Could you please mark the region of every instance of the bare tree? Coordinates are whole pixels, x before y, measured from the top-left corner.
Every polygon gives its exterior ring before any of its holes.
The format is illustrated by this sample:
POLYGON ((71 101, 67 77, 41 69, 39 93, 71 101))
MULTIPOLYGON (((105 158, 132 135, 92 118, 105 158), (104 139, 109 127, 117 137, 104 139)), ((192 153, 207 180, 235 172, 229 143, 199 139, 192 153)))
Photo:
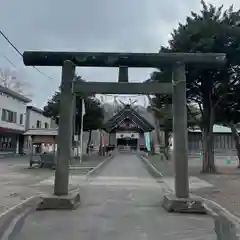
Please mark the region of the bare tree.
POLYGON ((5 69, 0 68, 0 85, 4 87, 8 88, 18 93, 28 97, 32 97, 32 94, 28 92, 30 87, 30 85, 28 82, 24 81, 20 74, 16 70, 12 70, 8 68, 3 68, 5 69))

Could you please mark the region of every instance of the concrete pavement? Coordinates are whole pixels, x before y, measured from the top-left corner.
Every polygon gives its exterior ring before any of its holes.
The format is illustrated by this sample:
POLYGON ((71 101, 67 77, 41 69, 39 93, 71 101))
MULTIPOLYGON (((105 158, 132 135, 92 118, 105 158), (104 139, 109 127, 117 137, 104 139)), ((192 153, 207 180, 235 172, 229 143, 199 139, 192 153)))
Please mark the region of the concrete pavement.
MULTIPOLYGON (((50 193, 53 191, 54 179, 54 171, 50 169, 43 169, 37 168, 29 169, 29 158, 26 156, 19 156, 15 157, 0 158, 0 162, 0 214, 10 208, 18 204, 24 200, 35 195, 43 193, 50 193)), ((79 182, 79 178, 83 178, 83 174, 85 174, 93 167, 99 164, 101 160, 91 159, 87 162, 84 162, 83 166, 87 167, 83 169, 74 169, 70 171, 70 178, 75 180, 77 177, 77 183, 79 182), (86 168, 90 166, 90 169, 86 168)), ((77 187, 75 184, 69 186, 70 189, 73 189, 77 187)))
POLYGON ((82 184, 81 192, 82 204, 79 209, 72 211, 55 211, 35 212, 28 216, 24 222, 19 222, 15 230, 11 235, 11 239, 52 239, 60 239, 105 240, 147 239, 149 240, 164 239, 162 240, 187 239, 215 239, 215 234, 213 228, 213 221, 207 216, 203 216, 171 214, 164 211, 161 207, 161 202, 163 195, 161 184, 151 177, 142 162, 137 156, 129 154, 122 154, 115 157, 106 167, 98 177, 92 178, 87 184, 82 184))
MULTIPOLYGON (((218 174, 204 174, 200 173, 202 163, 200 159, 194 158, 189 158, 189 181, 190 191, 194 194, 214 201, 231 212, 240 217, 240 201, 239 203, 240 195, 239 187, 240 175, 240 169, 236 167, 239 165, 237 160, 231 162, 231 164, 226 164, 226 161, 227 155, 222 157, 216 156, 215 159, 216 166, 219 172, 218 174)), ((149 161, 161 172, 163 176, 162 180, 168 185, 171 190, 174 190, 174 176, 173 161, 159 161, 159 156, 152 156, 154 157, 149 157, 149 161)))
POLYGON ((0 159, 0 190, 1 188, 0 195, 0 213, 4 212, 9 208, 15 205, 29 197, 34 195, 39 194, 40 190, 35 187, 31 187, 32 184, 35 184, 40 181, 51 176, 54 173, 50 170, 46 170, 42 171, 41 169, 28 169, 28 159, 25 157, 9 157, 0 159))

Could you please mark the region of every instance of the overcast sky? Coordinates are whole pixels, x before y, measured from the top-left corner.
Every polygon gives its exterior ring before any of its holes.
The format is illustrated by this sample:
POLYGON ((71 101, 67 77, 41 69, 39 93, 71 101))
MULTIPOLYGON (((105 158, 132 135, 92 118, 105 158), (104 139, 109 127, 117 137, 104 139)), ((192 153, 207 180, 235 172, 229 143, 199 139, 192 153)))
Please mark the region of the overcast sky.
MULTIPOLYGON (((200 0, 170 0, 166 1, 154 0, 70 0, 66 1, 62 0, 0 0, 0 28, 19 49, 22 53, 25 50, 62 50, 85 51, 116 51, 139 52, 157 52, 161 45, 166 45, 172 31, 177 25, 179 21, 183 22, 185 18, 189 14, 191 10, 198 11, 200 8, 200 0)), ((43 76, 32 67, 24 67, 22 60, 3 38, 0 35, 0 68, 14 68, 6 59, 5 56, 12 62, 17 69, 19 78, 29 82, 30 84, 28 91, 33 94, 33 106, 42 107, 47 100, 59 86, 61 75, 60 68, 48 67, 38 68, 53 79, 51 80, 43 76)), ((78 68, 76 72, 88 81, 117 81, 117 69, 83 68, 78 68)), ((129 74, 130 80, 135 81, 144 81, 152 70, 150 69, 130 69, 129 74)), ((224 0, 213 0, 207 1, 218 5, 224 4, 224 0)), ((228 3, 240 8, 240 2, 236 0, 228 3)))

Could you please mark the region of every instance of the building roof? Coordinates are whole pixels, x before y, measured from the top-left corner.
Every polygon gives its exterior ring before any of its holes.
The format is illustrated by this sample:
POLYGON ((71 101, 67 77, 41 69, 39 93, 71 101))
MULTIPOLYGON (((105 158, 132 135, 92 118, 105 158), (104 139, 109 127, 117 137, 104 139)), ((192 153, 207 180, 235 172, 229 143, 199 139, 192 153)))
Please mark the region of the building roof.
POLYGON ((119 123, 123 121, 127 118, 129 118, 134 122, 142 129, 145 131, 143 132, 150 132, 155 129, 154 128, 148 121, 134 110, 130 105, 126 105, 123 109, 116 114, 105 123, 103 129, 108 132, 111 132, 119 123))
POLYGON ((31 110, 41 114, 43 114, 43 110, 35 107, 33 106, 27 106, 27 110, 31 110))
MULTIPOLYGON (((213 133, 231 133, 231 129, 228 127, 220 125, 216 125, 216 123, 213 127, 213 133)), ((198 128, 199 129, 190 129, 187 131, 192 132, 200 132, 202 131, 198 128)))
POLYGON ((58 129, 50 129, 42 128, 39 128, 35 129, 30 129, 25 132, 24 135, 33 136, 57 136, 58 134, 58 129))
POLYGON ((0 85, 0 92, 5 93, 5 94, 10 96, 14 98, 24 102, 27 103, 31 102, 32 100, 12 90, 8 88, 4 87, 0 85))

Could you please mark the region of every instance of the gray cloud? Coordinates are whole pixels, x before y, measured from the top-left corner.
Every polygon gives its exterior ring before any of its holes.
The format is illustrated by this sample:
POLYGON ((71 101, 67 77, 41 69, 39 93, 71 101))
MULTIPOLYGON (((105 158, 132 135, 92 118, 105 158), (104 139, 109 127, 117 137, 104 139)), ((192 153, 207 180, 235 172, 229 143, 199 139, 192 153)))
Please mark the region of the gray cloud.
MULTIPOLYGON (((180 20, 182 23, 191 10, 198 11, 200 7, 200 0, 171 0, 167 1, 151 0, 120 0, 91 0, 85 1, 71 0, 67 1, 51 0, 25 0, 17 1, 1 0, 0 5, 0 16, 1 28, 21 51, 28 50, 63 50, 86 51, 117 51, 140 52, 157 52, 162 44, 166 45, 172 30, 176 26, 180 20)), ((50 80, 41 75, 34 69, 30 67, 24 67, 21 58, 15 53, 4 39, 0 37, 0 67, 11 67, 9 63, 1 56, 6 55, 17 67, 17 68, 31 84, 31 90, 34 96, 33 102, 40 108, 56 89, 60 83, 61 73, 59 68, 39 68, 45 73, 55 80, 50 80)), ((78 68, 77 73, 87 80, 104 81, 117 81, 117 69, 83 68, 78 68)), ((146 79, 151 71, 151 69, 130 69, 130 79, 134 81, 142 81, 146 79)), ((223 1, 212 0, 213 3, 220 5, 223 1)), ((237 8, 240 4, 235 0, 237 8)))

